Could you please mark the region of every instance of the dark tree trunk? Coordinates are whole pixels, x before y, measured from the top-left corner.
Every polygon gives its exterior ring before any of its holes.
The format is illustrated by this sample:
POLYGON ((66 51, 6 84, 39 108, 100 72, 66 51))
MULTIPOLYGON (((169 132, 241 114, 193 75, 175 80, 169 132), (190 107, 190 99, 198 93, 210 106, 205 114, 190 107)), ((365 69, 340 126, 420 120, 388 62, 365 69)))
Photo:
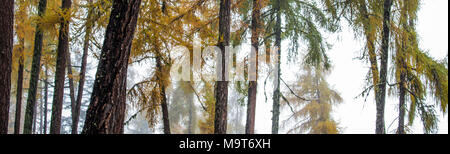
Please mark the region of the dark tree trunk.
POLYGON ((169 117, 167 100, 166 93, 166 87, 165 87, 163 79, 159 78, 162 76, 163 70, 164 72, 161 60, 161 54, 158 54, 156 57, 156 66, 158 70, 157 81, 158 81, 158 85, 161 91, 160 97, 162 98, 161 101, 162 114, 163 120, 164 134, 171 134, 170 130, 170 126, 169 117))
MULTIPOLYGON (((59 34, 58 46, 57 53, 57 59, 55 75, 55 84, 53 101, 52 108, 52 112, 50 130, 50 134, 60 134, 61 124, 61 118, 64 94, 64 90, 65 72, 67 62, 67 55, 69 48, 69 21, 62 19, 59 34)), ((69 12, 72 4, 71 0, 62 0, 62 9, 69 12)))
MULTIPOLYGON (((230 11, 231 4, 231 0, 220 0, 219 24, 219 40, 218 45, 221 51, 222 59, 222 63, 220 64, 222 69, 220 70, 222 75, 218 79, 215 86, 215 109, 214 132, 216 134, 226 134, 227 126, 227 113, 228 91, 228 81, 225 81, 225 75, 229 73, 226 70, 226 60, 225 47, 229 45, 230 39, 231 9, 230 11), (222 80, 219 79, 222 78, 222 80)), ((219 72, 216 73, 220 74, 219 72)))
POLYGON ((272 113, 273 111, 272 124, 272 134, 278 134, 279 126, 280 106, 280 85, 281 67, 280 63, 281 57, 281 16, 280 3, 281 2, 277 1, 276 8, 275 7, 276 15, 275 36, 275 44, 277 48, 277 55, 275 55, 277 59, 276 62, 276 70, 275 84, 274 82, 275 86, 273 97, 273 108, 272 113))
MULTIPOLYGON (((37 85, 38 83, 41 66, 40 64, 42 52, 43 38, 43 32, 41 29, 39 24, 37 24, 36 27, 35 39, 34 44, 34 49, 31 70, 31 76, 30 80, 28 93, 27 97, 27 101, 25 117, 23 132, 25 134, 31 134, 32 128, 32 121, 34 113, 33 114, 33 109, 36 103, 37 85)), ((38 15, 42 17, 45 13, 47 5, 47 0, 40 0, 38 6, 38 15)))
MULTIPOLYGON (((83 46, 83 52, 81 66, 79 77, 78 89, 76 102, 75 106, 75 113, 72 118, 73 121, 72 126, 72 130, 78 130, 78 125, 80 116, 81 106, 83 95, 83 91, 84 87, 86 70, 88 53, 90 44, 90 40, 92 31, 92 29, 94 22, 90 20, 92 20, 93 13, 94 9, 90 7, 87 18, 86 28, 83 46)), ((72 131, 72 134, 76 134, 78 132, 76 131, 72 131)), ((89 3, 92 3, 92 0, 90 0, 89 3)))
POLYGON ((405 115, 406 107, 405 107, 406 89, 406 74, 402 71, 400 75, 400 80, 401 80, 399 84, 400 84, 399 95, 399 123, 397 133, 400 134, 406 134, 404 125, 405 115))
POLYGON ((128 64, 132 41, 137 22, 141 0, 114 0, 109 23, 106 32, 100 59, 94 84, 91 97, 91 101, 86 116, 85 124, 82 133, 85 134, 116 134, 123 133, 126 99, 126 79, 128 64))
POLYGON ((386 90, 387 74, 388 70, 387 70, 389 54, 389 50, 390 28, 390 18, 391 14, 392 0, 385 0, 384 3, 383 23, 382 40, 381 50, 380 75, 379 91, 378 96, 379 94, 378 100, 376 106, 377 111, 376 120, 376 133, 379 134, 385 134, 385 125, 384 114, 385 106, 386 90))
POLYGON ((0 6, 0 34, 2 34, 2 37, 0 37, 0 97, 0 134, 7 134, 8 130, 9 111, 10 101, 11 76, 12 53, 13 47, 13 36, 14 14, 14 0, 4 0, 0 6))
POLYGON ((47 67, 45 69, 44 90, 44 121, 43 128, 44 126, 43 134, 46 134, 47 132, 47 122, 48 124, 47 120, 48 106, 48 79, 47 81, 48 76, 47 67))
POLYGON ((254 134, 255 120, 256 103, 257 95, 257 90, 258 70, 258 66, 259 58, 258 60, 259 42, 259 31, 260 9, 260 2, 257 0, 253 0, 252 22, 251 28, 252 30, 252 34, 251 41, 252 45, 255 50, 255 53, 256 57, 251 59, 255 60, 256 58, 256 61, 254 62, 256 70, 256 80, 254 81, 250 81, 249 84, 248 94, 247 115, 247 119, 245 131, 246 134, 254 134))
POLYGON ((73 75, 70 55, 70 51, 68 51, 66 57, 67 55, 67 67, 68 75, 70 96, 71 106, 71 110, 72 126, 71 133, 73 134, 77 134, 77 129, 75 129, 73 128, 75 119, 76 112, 76 108, 75 91, 74 86, 73 75))
POLYGON ((19 63, 18 74, 17 83, 16 102, 15 121, 14 130, 14 134, 19 134, 20 132, 21 111, 22 107, 22 101, 23 83, 23 79, 24 63, 23 65, 24 58, 22 54, 23 54, 24 50, 24 40, 22 37, 19 41, 20 43, 20 47, 19 51, 21 52, 19 59, 19 63))

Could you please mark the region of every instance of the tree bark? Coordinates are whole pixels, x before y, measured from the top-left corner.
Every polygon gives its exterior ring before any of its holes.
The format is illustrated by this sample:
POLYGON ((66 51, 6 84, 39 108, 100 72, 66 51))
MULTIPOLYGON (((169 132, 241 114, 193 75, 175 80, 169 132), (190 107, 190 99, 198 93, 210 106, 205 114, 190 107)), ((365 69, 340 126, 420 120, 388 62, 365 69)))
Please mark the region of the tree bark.
MULTIPOLYGON (((86 70, 87 64, 87 60, 90 43, 90 41, 92 30, 94 23, 92 17, 93 17, 94 9, 90 8, 88 12, 87 18, 85 35, 84 39, 83 48, 83 52, 81 66, 79 77, 78 88, 77 97, 75 106, 75 114, 71 116, 73 121, 72 126, 72 130, 78 130, 79 116, 80 116, 81 106, 83 95, 83 91, 84 87, 86 70)), ((78 132, 76 131, 72 131, 72 134, 76 134, 78 132)), ((92 2, 92 0, 89 0, 90 5, 92 2)))
POLYGON ((19 52, 20 52, 18 72, 17 84, 16 101, 15 121, 14 130, 14 134, 19 134, 20 132, 21 111, 22 107, 22 101, 23 83, 23 77, 24 65, 23 63, 24 59, 23 55, 24 49, 24 39, 22 38, 19 39, 20 45, 20 47, 19 52))
POLYGON ((380 76, 379 91, 377 99, 379 99, 380 100, 376 102, 377 115, 376 116, 376 134, 385 134, 385 125, 384 114, 385 106, 386 90, 387 74, 388 70, 387 70, 389 54, 389 50, 390 28, 390 18, 391 14, 392 0, 385 0, 384 2, 383 17, 383 21, 382 42, 381 49, 380 76))
POLYGON ((247 119, 245 131, 246 134, 254 134, 255 120, 256 103, 257 95, 257 90, 258 70, 258 66, 259 58, 258 60, 259 48, 259 29, 260 11, 261 5, 260 7, 260 2, 257 0, 253 0, 252 22, 252 26, 251 27, 252 31, 252 35, 251 39, 252 45, 255 51, 256 58, 250 58, 254 60, 256 59, 255 65, 256 71, 256 80, 254 81, 250 81, 249 86, 248 94, 247 115, 247 119))
POLYGON ((279 1, 275 2, 277 3, 275 7, 276 15, 275 36, 275 44, 277 48, 277 55, 275 55, 277 59, 276 62, 276 68, 275 87, 273 97, 273 108, 272 113, 273 111, 272 124, 272 133, 274 134, 278 134, 279 126, 280 105, 280 85, 281 67, 280 63, 281 57, 281 16, 280 3, 279 1))
POLYGON ((10 101, 11 76, 12 53, 13 47, 13 40, 14 34, 13 36, 14 16, 14 0, 4 0, 0 6, 0 34, 2 34, 2 37, 0 37, 0 97, 0 134, 7 134, 8 130, 9 111, 10 101))
POLYGON ((231 9, 230 11, 231 4, 231 0, 220 0, 219 23, 219 38, 218 45, 221 51, 220 51, 222 56, 221 71, 222 76, 217 79, 220 80, 216 82, 215 89, 215 109, 214 132, 216 134, 226 134, 227 126, 227 113, 228 91, 228 81, 225 81, 225 75, 229 73, 226 70, 226 57, 225 50, 226 46, 229 46, 230 39, 231 9), (222 80, 219 79, 222 78, 222 80))
POLYGON ((73 75, 70 55, 70 51, 68 51, 66 55, 67 57, 67 67, 68 75, 70 96, 71 104, 71 114, 72 122, 71 133, 73 134, 77 134, 77 129, 74 129, 75 120, 76 116, 76 106, 75 93, 74 86, 73 75))
POLYGON ((162 98, 161 101, 162 114, 163 120, 164 134, 171 134, 170 130, 170 126, 169 117, 167 100, 166 93, 166 87, 165 87, 163 79, 159 78, 161 77, 164 70, 163 70, 161 62, 161 54, 157 53, 159 54, 156 57, 156 66, 158 70, 158 74, 157 77, 158 85, 161 91, 160 97, 162 98))
MULTIPOLYGON (((57 53, 57 59, 55 77, 55 84, 53 101, 52 108, 52 112, 50 130, 50 134, 60 134, 61 124, 61 118, 64 94, 64 90, 65 72, 67 62, 67 55, 69 48, 69 20, 62 18, 59 34, 58 46, 57 53)), ((62 0, 62 7, 61 7, 64 12, 69 12, 72 4, 71 0, 62 0)))
MULTIPOLYGON (((25 118, 23 132, 25 134, 31 134, 32 128, 32 121, 34 113, 33 114, 33 109, 36 103, 37 85, 38 83, 41 66, 40 64, 42 52, 43 38, 43 32, 41 29, 40 24, 36 24, 36 28, 34 46, 34 50, 31 69, 31 75, 28 92, 25 118)), ((47 5, 47 0, 40 0, 38 6, 38 16, 42 17, 45 13, 47 5)))
POLYGON ((85 134, 113 134, 123 133, 126 99, 126 79, 128 64, 131 48, 132 41, 134 34, 137 22, 141 0, 114 0, 109 23, 107 28, 97 72, 91 97, 91 102, 87 111, 85 123, 82 133, 85 134))

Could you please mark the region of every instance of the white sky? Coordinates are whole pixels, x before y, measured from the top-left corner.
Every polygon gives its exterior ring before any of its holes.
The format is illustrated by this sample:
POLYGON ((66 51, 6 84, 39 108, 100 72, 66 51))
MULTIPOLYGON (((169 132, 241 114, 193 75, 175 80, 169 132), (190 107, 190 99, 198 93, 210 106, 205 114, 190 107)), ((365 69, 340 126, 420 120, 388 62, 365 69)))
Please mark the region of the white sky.
MULTIPOLYGON (((343 25, 342 33, 330 36, 330 40, 339 36, 340 41, 336 42, 332 42, 333 48, 328 52, 334 67, 333 71, 328 78, 329 84, 339 91, 345 102, 335 108, 335 112, 333 113, 334 119, 340 122, 340 127, 344 128, 343 133, 350 134, 371 134, 375 132, 375 119, 376 111, 373 96, 369 96, 366 103, 363 98, 354 99, 356 96, 361 93, 364 87, 364 82, 365 76, 368 71, 368 65, 359 60, 353 59, 358 56, 363 46, 361 39, 355 39, 353 32, 345 25, 343 25)), ((448 0, 422 0, 422 5, 418 15, 418 22, 417 28, 420 39, 420 48, 428 51, 434 58, 441 59, 447 55, 448 49, 448 0)), ((258 100, 256 112, 256 133, 265 134, 271 133, 272 101, 271 102, 272 88, 267 88, 268 100, 267 104, 265 102, 263 81, 260 80, 258 90, 258 100)), ((386 105, 385 116, 387 132, 391 133, 397 126, 398 122, 394 121, 398 114, 398 99, 393 97, 386 100, 386 105), (393 122, 392 126, 389 125, 393 122)), ((438 110, 440 120, 438 133, 448 134, 448 114, 444 115, 438 110)), ((423 128, 420 120, 417 117, 412 128, 413 133, 423 133, 423 128)), ((284 120, 290 111, 283 109, 280 123, 284 120)), ((292 69, 288 67, 282 67, 282 73, 288 74, 292 72, 283 69, 292 69)), ((280 133, 285 133, 285 130, 280 129, 280 133)), ((286 52, 284 48, 282 52, 286 52)), ((287 77, 288 75, 282 75, 287 77)))

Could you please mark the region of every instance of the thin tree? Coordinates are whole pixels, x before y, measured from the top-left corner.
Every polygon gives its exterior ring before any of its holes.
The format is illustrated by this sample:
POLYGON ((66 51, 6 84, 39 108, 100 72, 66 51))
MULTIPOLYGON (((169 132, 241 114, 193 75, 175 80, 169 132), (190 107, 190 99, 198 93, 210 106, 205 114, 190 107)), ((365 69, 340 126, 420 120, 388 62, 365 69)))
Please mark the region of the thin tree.
POLYGON ((91 102, 88 108, 84 127, 82 133, 85 134, 116 134, 123 133, 124 129, 124 121, 126 101, 126 79, 128 64, 131 48, 132 41, 139 13, 141 0, 114 0, 108 26, 107 28, 96 76, 91 97, 91 102))
POLYGON ((0 39, 0 99, 0 134, 7 134, 8 130, 9 113, 10 97, 11 80, 11 76, 13 41, 14 16, 14 0, 5 0, 0 7, 0 32, 3 36, 0 39))
POLYGON ((253 72, 256 77, 255 81, 250 81, 249 85, 248 94, 247 115, 247 120, 245 129, 245 133, 248 134, 254 134, 255 120, 256 103, 257 95, 257 88, 258 82, 257 84, 258 76, 258 61, 259 47, 260 17, 261 3, 257 0, 253 0, 252 21, 251 29, 252 33, 251 41, 254 52, 255 52, 254 55, 256 55, 256 60, 254 63, 254 66, 251 66, 256 68, 256 72, 253 72))
MULTIPOLYGON (((31 74, 28 92, 26 109, 24 125, 23 132, 25 134, 31 134, 32 128, 32 121, 34 113, 33 114, 33 109, 36 104, 37 87, 40 73, 41 65, 41 60, 43 41, 43 31, 40 24, 38 22, 36 25, 35 39, 34 42, 34 47, 33 58, 31 68, 31 74)), ((47 7, 47 0, 40 0, 38 4, 38 16, 41 17, 44 15, 47 7)))
POLYGON ((60 26, 58 43, 57 54, 56 70, 55 75, 55 84, 53 101, 52 108, 52 112, 50 130, 50 134, 60 134, 63 99, 64 91, 65 72, 67 61, 67 55, 69 48, 69 27, 70 9, 72 4, 72 0, 62 0, 62 4, 61 8, 65 14, 61 18, 61 22, 60 26))

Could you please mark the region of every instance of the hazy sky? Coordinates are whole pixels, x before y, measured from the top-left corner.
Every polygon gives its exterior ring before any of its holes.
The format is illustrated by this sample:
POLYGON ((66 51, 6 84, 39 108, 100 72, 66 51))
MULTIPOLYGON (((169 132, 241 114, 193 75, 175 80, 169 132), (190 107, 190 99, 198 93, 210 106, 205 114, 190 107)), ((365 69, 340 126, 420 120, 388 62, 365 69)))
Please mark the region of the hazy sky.
MULTIPOLYGON (((333 65, 333 71, 328 78, 329 84, 339 91, 345 102, 336 107, 333 115, 335 120, 340 121, 340 126, 344 128, 343 133, 355 134, 356 133, 371 134, 375 132, 375 117, 376 113, 373 95, 373 90, 366 103, 362 98, 355 99, 356 96, 361 93, 364 88, 365 83, 364 79, 368 71, 368 65, 361 61, 354 58, 360 55, 361 50, 363 47, 362 40, 354 37, 354 33, 344 23, 342 32, 328 36, 328 40, 334 47, 328 52, 333 65), (337 42, 330 40, 335 40, 339 38, 337 42)), ((420 48, 428 51, 434 58, 441 59, 447 55, 448 49, 448 0, 422 0, 421 10, 419 10, 417 28, 419 36, 420 48)), ((263 84, 259 84, 258 93, 258 99, 256 117, 256 133, 271 133, 272 102, 271 99, 272 92, 271 85, 267 87, 268 97, 268 102, 264 103, 264 88, 263 84)), ((392 133, 396 128, 398 124, 396 120, 398 113, 398 99, 393 97, 387 99, 386 103, 385 118, 386 127, 388 133, 392 133)), ((440 120, 438 133, 443 133, 448 134, 448 113, 444 117, 439 110, 439 116, 440 120)), ((420 119, 417 117, 412 128, 413 133, 423 133, 423 128, 420 119)), ((294 71, 288 70, 282 70, 284 74, 282 76, 286 78, 292 77, 294 71)), ((284 109, 280 121, 281 122, 288 116, 290 111, 284 109)), ((289 67, 282 67, 282 69, 292 69, 289 67)), ((280 133, 285 133, 285 130, 280 130, 280 133)), ((429 99, 426 101, 433 101, 429 99)))

